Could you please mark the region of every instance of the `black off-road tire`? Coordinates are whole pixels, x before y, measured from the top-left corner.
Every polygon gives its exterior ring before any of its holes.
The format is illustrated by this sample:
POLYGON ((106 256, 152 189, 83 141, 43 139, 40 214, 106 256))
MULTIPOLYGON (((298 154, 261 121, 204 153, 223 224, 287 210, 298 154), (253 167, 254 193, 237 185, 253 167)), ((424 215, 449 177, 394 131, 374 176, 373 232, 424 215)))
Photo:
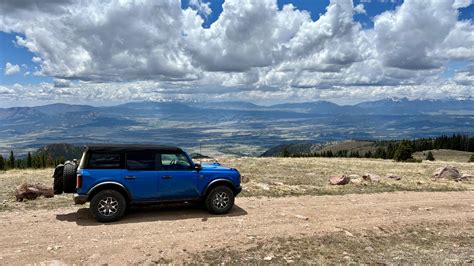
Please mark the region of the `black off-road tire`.
POLYGON ((68 161, 64 164, 63 177, 63 189, 64 193, 74 193, 76 189, 76 174, 77 166, 74 162, 70 161, 68 161))
POLYGON ((90 203, 90 210, 95 219, 100 222, 111 222, 119 220, 124 214, 127 208, 127 203, 124 196, 120 192, 116 190, 103 190, 94 195, 90 203))
POLYGON ((225 214, 229 212, 232 208, 234 204, 235 197, 233 191, 229 187, 225 186, 217 186, 210 191, 207 195, 204 201, 206 209, 211 213, 216 214, 225 214))
POLYGON ((62 164, 60 164, 55 167, 55 168, 53 176, 53 190, 55 195, 58 195, 63 193, 63 175, 64 165, 62 164))

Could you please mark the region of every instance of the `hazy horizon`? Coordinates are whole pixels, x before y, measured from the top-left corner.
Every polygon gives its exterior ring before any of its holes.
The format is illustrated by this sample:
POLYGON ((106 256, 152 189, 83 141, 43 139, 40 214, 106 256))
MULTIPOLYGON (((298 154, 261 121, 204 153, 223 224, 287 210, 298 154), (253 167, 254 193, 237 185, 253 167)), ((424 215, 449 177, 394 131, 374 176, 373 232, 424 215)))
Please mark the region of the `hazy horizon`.
POLYGON ((396 97, 388 97, 348 103, 338 101, 326 100, 298 101, 286 101, 270 103, 263 103, 239 100, 215 100, 207 101, 171 99, 149 100, 145 100, 125 101, 104 103, 106 102, 74 102, 76 103, 58 101, 54 102, 33 102, 29 104, 21 105, 15 105, 18 103, 7 103, 3 106, 0 106, 0 108, 31 107, 35 107, 58 104, 75 105, 87 105, 95 107, 108 107, 130 103, 151 102, 161 103, 159 102, 170 103, 228 103, 249 103, 264 107, 268 107, 281 104, 301 104, 305 103, 328 102, 342 106, 352 106, 367 102, 373 102, 386 100, 401 101, 407 100, 408 101, 437 101, 460 100, 474 100, 474 96, 470 97, 455 97, 433 98, 418 98, 396 97))

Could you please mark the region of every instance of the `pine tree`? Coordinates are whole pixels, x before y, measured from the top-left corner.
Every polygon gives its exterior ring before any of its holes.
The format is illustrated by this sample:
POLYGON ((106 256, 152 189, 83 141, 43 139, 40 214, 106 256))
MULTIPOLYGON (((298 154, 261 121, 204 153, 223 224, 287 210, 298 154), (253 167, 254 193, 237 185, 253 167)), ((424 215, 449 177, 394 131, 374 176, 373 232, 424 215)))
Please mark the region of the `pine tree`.
POLYGON ((289 153, 288 148, 284 148, 283 153, 283 157, 290 157, 290 151, 289 153))
POLYGON ((41 157, 41 168, 45 168, 48 166, 46 165, 47 163, 46 155, 44 153, 41 157))
POLYGON ((326 157, 334 157, 334 155, 332 151, 333 150, 328 150, 326 153, 326 157))
POLYGON ((431 161, 435 161, 435 159, 432 152, 430 150, 426 156, 425 160, 431 161))
POLYGON ((387 153, 385 149, 385 148, 382 147, 378 147, 376 150, 376 151, 374 155, 375 158, 379 158, 386 159, 387 157, 387 153))
POLYGON ((394 157, 393 158, 397 161, 406 161, 410 159, 413 159, 412 155, 413 151, 413 149, 410 141, 402 141, 397 148, 394 153, 394 157))
POLYGON ((5 170, 5 161, 2 155, 0 155, 0 170, 5 170))
POLYGON ((372 158, 373 155, 371 151, 370 150, 366 152, 364 156, 366 158, 372 158))
POLYGON ((15 157, 13 151, 12 152, 11 150, 10 155, 8 162, 8 167, 11 169, 15 168, 15 157))
POLYGON ((387 147, 387 157, 388 159, 392 159, 394 155, 395 151, 395 149, 394 144, 393 144, 390 142, 387 147))
POLYGON ((26 166, 28 168, 32 168, 33 164, 32 163, 32 157, 30 152, 28 152, 26 166))

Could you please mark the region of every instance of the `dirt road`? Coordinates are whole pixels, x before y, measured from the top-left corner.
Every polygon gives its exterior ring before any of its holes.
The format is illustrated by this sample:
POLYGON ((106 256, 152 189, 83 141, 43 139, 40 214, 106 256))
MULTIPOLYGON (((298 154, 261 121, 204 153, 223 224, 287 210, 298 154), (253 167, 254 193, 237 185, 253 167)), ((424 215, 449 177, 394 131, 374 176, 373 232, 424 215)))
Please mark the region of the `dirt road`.
POLYGON ((75 207, 58 209, 0 213, 0 264, 18 264, 47 262, 82 263, 113 263, 111 264, 197 261, 218 262, 266 261, 271 262, 324 262, 347 261, 371 262, 430 261, 446 260, 472 262, 474 255, 471 250, 474 245, 474 192, 400 192, 376 194, 331 196, 310 196, 275 198, 236 198, 237 205, 228 216, 213 216, 195 206, 141 208, 130 211, 121 222, 110 224, 98 224, 90 217, 88 209, 75 207), (407 257, 402 254, 421 254, 427 257, 407 257))

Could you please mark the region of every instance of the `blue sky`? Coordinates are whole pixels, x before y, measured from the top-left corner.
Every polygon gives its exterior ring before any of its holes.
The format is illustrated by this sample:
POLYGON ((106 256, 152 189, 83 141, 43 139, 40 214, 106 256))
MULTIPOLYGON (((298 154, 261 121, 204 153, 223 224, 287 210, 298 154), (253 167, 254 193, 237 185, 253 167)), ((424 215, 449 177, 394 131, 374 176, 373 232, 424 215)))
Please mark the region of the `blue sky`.
MULTIPOLYGON (((275 101, 290 101, 309 91, 315 100, 335 96, 341 88, 366 85, 368 93, 377 86, 427 86, 436 82, 450 82, 464 87, 457 90, 472 97, 472 74, 469 69, 472 64, 472 21, 474 17, 474 6, 469 0, 452 2, 453 9, 445 11, 446 5, 435 0, 427 7, 445 12, 447 17, 457 14, 449 24, 434 25, 432 29, 421 19, 410 26, 400 22, 412 12, 423 12, 416 1, 386 0, 355 0, 352 4, 351 24, 345 26, 337 24, 330 16, 344 16, 347 1, 311 0, 267 0, 245 7, 237 0, 226 2, 219 0, 214 1, 184 0, 180 3, 181 15, 173 6, 145 1, 161 20, 156 20, 137 4, 135 9, 129 6, 100 5, 98 1, 90 1, 81 6, 73 3, 50 1, 44 3, 31 0, 30 7, 18 4, 12 0, 6 0, 0 7, 5 10, 0 16, 0 87, 0 94, 4 99, 21 85, 30 93, 41 90, 42 95, 57 90, 67 96, 67 87, 76 86, 75 90, 87 91, 88 97, 105 88, 116 86, 130 91, 130 87, 154 92, 150 99, 165 97, 223 100, 227 97, 239 97, 253 90, 263 103, 291 90, 291 95, 285 95, 275 101), (146 37, 152 32, 134 33, 127 35, 114 27, 122 22, 118 19, 114 25, 94 24, 77 26, 73 19, 88 15, 74 13, 82 7, 97 11, 96 17, 113 21, 105 16, 120 11, 129 16, 122 19, 132 25, 150 25, 158 35, 146 37), (266 11, 284 19, 293 19, 294 27, 290 28, 279 20, 263 26, 271 17, 263 18, 266 11), (331 28, 332 32, 345 28, 328 39, 320 32, 321 24, 331 28), (304 33, 315 40, 304 45, 305 39, 298 44, 297 38, 304 33), (309 26, 298 10, 309 12, 313 25, 309 26), (70 16, 63 16, 62 24, 55 25, 55 16, 67 11, 70 16), (411 29, 426 33, 414 41, 411 29), (105 46, 101 52, 89 41, 93 40, 105 46), (292 4, 296 10, 284 13, 283 6, 292 4), (179 21, 165 28, 160 25, 164 21, 179 21), (136 63, 138 67, 122 65, 123 60, 136 63), (379 72, 373 68, 375 61, 385 70, 379 72), (260 39, 260 35, 273 30, 275 34, 260 39), (203 20, 200 25, 193 24, 191 17, 203 20), (278 72, 283 68, 291 68, 295 73, 278 72), (443 32, 443 36, 431 35, 430 30, 443 32), (238 38, 248 38, 243 44, 239 45, 238 38), (413 59, 408 51, 419 47, 420 51, 413 51, 413 59), (32 10, 28 17, 24 17, 26 10, 32 10), (211 26, 221 19, 220 26, 211 26), (143 50, 145 55, 132 54, 143 50), (276 4, 278 10, 272 10, 272 4, 276 4), (263 13, 261 19, 253 14, 263 13), (186 10, 194 10, 196 17, 186 10), (376 32, 385 27, 387 32, 376 32), (377 16, 379 26, 374 28, 377 16), (102 8, 113 12, 103 13, 102 8), (350 45, 359 46, 353 51, 350 45), (278 76, 282 81, 274 82, 278 76), (406 27, 406 34, 400 27, 406 27), (433 38, 434 45, 427 38, 433 38)), ((388 92, 376 97, 390 96, 388 92)))

